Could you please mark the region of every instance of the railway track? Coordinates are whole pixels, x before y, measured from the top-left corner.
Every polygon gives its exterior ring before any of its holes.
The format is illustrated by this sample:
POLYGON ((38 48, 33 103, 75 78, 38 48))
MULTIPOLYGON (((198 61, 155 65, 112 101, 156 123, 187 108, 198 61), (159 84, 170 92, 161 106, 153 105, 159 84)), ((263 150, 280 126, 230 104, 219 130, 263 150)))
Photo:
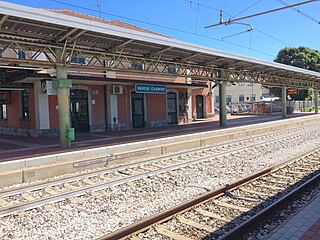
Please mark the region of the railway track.
POLYGON ((16 212, 30 209, 64 200, 73 197, 83 195, 89 192, 101 190, 110 187, 122 184, 142 178, 185 167, 189 165, 209 161, 215 158, 239 153, 245 151, 249 152, 251 148, 257 148, 270 145, 278 145, 278 143, 285 141, 299 141, 299 138, 303 138, 309 134, 316 134, 320 131, 314 125, 310 128, 306 127, 299 128, 299 134, 293 134, 297 130, 279 132, 275 134, 269 134, 253 137, 230 143, 227 143, 200 149, 194 149, 183 153, 171 154, 173 155, 148 160, 119 167, 80 175, 28 186, 16 189, 12 189, 0 192, 0 216, 4 216, 16 213, 16 212))
POLYGON ((185 203, 155 215, 115 232, 100 238, 105 240, 118 239, 129 239, 133 240, 152 239, 170 239, 179 240, 202 239, 239 239, 259 224, 261 220, 280 209, 280 205, 287 205, 289 200, 291 200, 314 183, 320 190, 320 150, 318 149, 276 166, 268 168, 244 179, 208 193, 185 203))

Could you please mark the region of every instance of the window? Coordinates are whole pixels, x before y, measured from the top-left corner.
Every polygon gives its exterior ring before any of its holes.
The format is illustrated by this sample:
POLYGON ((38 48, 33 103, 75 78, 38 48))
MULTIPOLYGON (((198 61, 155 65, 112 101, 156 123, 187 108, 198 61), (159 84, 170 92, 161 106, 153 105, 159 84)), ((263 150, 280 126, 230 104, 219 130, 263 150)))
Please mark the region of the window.
POLYGON ((232 96, 230 95, 226 95, 226 100, 227 104, 231 104, 232 100, 232 96))
POLYGON ((246 84, 243 82, 239 82, 238 85, 240 86, 244 86, 246 84))
POLYGON ((244 102, 244 96, 245 95, 241 94, 239 96, 239 102, 244 102))
POLYGON ((21 118, 24 119, 30 119, 29 104, 29 94, 27 90, 25 90, 21 92, 21 118))
POLYGON ((105 63, 106 68, 107 67, 114 68, 115 66, 115 60, 106 60, 105 63))
POLYGON ((0 119, 7 119, 7 105, 5 104, 0 104, 0 119))
POLYGON ((256 95, 254 94, 250 94, 250 102, 252 102, 256 101, 256 95))
POLYGON ((73 56, 70 61, 71 64, 75 64, 86 65, 87 63, 87 58, 83 57, 73 56))
POLYGON ((166 69, 167 67, 167 72, 173 74, 177 74, 178 72, 178 68, 177 68, 174 66, 167 66, 166 69))
POLYGON ((134 70, 144 70, 144 64, 138 62, 134 62, 132 63, 130 68, 134 70))
POLYGON ((216 96, 215 100, 218 105, 220 101, 220 96, 216 96))
POLYGON ((27 59, 27 55, 25 51, 22 50, 18 50, 17 55, 18 59, 27 59))

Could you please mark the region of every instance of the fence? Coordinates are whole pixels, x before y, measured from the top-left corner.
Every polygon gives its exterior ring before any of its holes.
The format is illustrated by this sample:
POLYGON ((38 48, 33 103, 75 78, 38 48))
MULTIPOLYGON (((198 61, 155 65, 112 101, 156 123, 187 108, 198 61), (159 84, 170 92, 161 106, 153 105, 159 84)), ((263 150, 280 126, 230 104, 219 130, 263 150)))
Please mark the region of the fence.
POLYGON ((304 101, 293 101, 294 103, 294 110, 301 110, 305 108, 312 107, 314 107, 314 101, 308 101, 302 100, 304 101))
MULTIPOLYGON (((268 101, 263 101, 261 102, 240 103, 234 103, 229 106, 231 114, 244 115, 267 115, 280 114, 282 111, 282 101, 274 101, 266 102, 268 101)), ((295 109, 294 108, 295 103, 292 101, 287 101, 287 112, 288 114, 292 113, 295 109)))

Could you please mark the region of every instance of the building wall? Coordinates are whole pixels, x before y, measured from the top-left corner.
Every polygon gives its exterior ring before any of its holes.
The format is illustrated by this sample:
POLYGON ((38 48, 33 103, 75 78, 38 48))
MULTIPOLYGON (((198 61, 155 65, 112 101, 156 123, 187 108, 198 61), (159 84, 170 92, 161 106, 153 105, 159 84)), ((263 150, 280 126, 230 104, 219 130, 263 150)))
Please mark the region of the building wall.
POLYGON ((32 88, 28 88, 29 102, 29 119, 22 119, 21 115, 21 100, 20 96, 22 91, 15 90, 10 92, 10 102, 7 106, 7 119, 0 119, 0 134, 17 135, 30 136, 28 135, 36 133, 29 131, 30 130, 35 129, 35 108, 34 91, 32 88))
POLYGON ((106 116, 106 114, 105 109, 106 111, 105 102, 105 89, 103 85, 93 85, 89 86, 88 84, 89 90, 90 92, 91 90, 91 103, 89 99, 87 104, 91 104, 92 115, 91 130, 99 131, 99 129, 101 130, 105 130, 106 116))
POLYGON ((214 115, 214 113, 212 105, 212 97, 210 93, 209 95, 210 89, 208 88, 202 88, 200 89, 193 89, 192 92, 192 116, 196 117, 196 96, 199 95, 203 96, 204 112, 204 117, 213 117, 214 115))
MULTIPOLYGON (((249 83, 236 83, 236 85, 227 85, 226 94, 227 95, 231 95, 231 102, 234 103, 238 103, 239 101, 239 95, 244 95, 244 102, 250 102, 250 96, 251 94, 255 94, 255 101, 260 101, 260 97, 262 96, 262 86, 259 84, 252 84, 252 85, 249 83)), ((216 96, 219 96, 219 87, 218 85, 215 89, 214 87, 214 94, 216 100, 216 96)))
POLYGON ((145 98, 146 100, 147 117, 146 120, 149 121, 164 121, 167 119, 166 112, 166 94, 146 94, 145 98))
POLYGON ((118 120, 119 124, 123 124, 127 125, 131 123, 130 114, 131 109, 130 94, 132 87, 123 86, 123 94, 117 95, 118 103, 118 120))
MULTIPOLYGON (((30 135, 29 129, 35 130, 34 135, 42 136, 42 133, 50 135, 57 135, 59 127, 58 104, 58 100, 56 95, 48 95, 48 121, 49 129, 36 129, 35 112, 35 102, 34 89, 30 88, 29 93, 30 119, 26 120, 20 119, 20 111, 21 105, 20 100, 19 91, 11 91, 11 103, 7 109, 8 120, 0 120, 0 127, 4 128, 27 129, 25 135, 30 135)), ((88 93, 88 98, 90 131, 101 131, 107 128, 106 124, 107 120, 110 122, 107 118, 107 106, 106 102, 107 96, 105 85, 89 85, 90 81, 73 81, 73 88, 78 88, 87 89, 88 93)), ((167 103, 166 94, 144 94, 145 122, 145 127, 162 126, 167 124, 167 103)), ((131 97, 131 92, 134 91, 134 83, 130 86, 118 84, 123 86, 123 94, 113 95, 112 98, 117 106, 117 116, 116 123, 118 126, 112 129, 124 129, 132 128, 131 97)), ((178 123, 187 123, 192 121, 192 112, 196 112, 195 107, 192 102, 196 95, 190 94, 191 90, 186 88, 179 88, 169 87, 168 91, 176 92, 177 96, 177 115, 178 123)), ((108 72, 107 76, 115 78, 138 80, 146 81, 145 75, 141 74, 137 75, 126 72, 108 72)), ((208 98, 208 93, 207 89, 197 89, 194 94, 199 94, 204 96, 205 108, 205 116, 211 115, 211 98, 208 98)), ((7 58, 18 58, 17 53, 11 49, 7 49, 2 55, 7 58)), ((188 80, 182 77, 171 77, 169 82, 176 83, 187 83, 188 80)), ((148 76, 148 80, 152 85, 154 81, 159 81, 163 80, 168 81, 158 76, 148 76)), ((31 57, 33 52, 27 50, 26 55, 27 59, 31 57)), ((77 70, 76 66, 71 70, 77 70)), ((95 77, 98 75, 92 73, 95 77)), ((44 57, 43 61, 47 60, 44 57)))

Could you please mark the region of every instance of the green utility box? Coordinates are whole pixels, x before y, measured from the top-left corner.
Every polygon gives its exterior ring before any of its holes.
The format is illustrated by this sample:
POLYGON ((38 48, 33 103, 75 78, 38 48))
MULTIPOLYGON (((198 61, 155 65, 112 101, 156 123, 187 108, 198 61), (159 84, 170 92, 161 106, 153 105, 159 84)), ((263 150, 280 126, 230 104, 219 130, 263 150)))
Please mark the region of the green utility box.
POLYGON ((75 129, 74 128, 71 128, 67 129, 67 136, 68 140, 74 140, 75 138, 75 129))
POLYGON ((68 79, 64 79, 59 78, 55 79, 53 81, 53 86, 56 88, 71 88, 72 86, 72 81, 68 79))

